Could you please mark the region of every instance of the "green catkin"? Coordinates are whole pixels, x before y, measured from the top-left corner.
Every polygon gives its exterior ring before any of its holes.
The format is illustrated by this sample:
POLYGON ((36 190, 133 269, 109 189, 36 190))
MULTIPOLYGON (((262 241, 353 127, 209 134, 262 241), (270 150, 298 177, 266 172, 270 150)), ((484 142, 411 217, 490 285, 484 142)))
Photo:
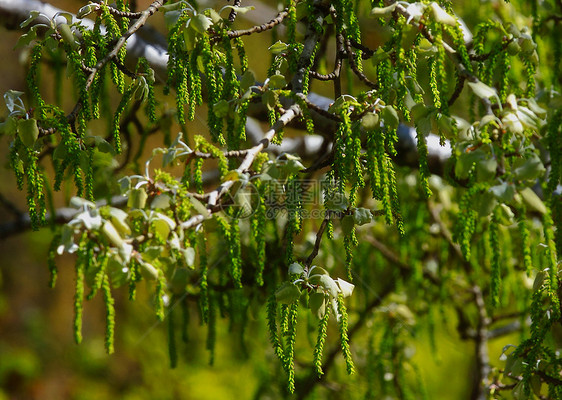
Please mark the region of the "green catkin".
MULTIPOLYGON (((268 121, 270 126, 274 126, 276 122, 279 118, 279 113, 274 110, 268 110, 267 113, 268 121)), ((281 128, 273 138, 271 142, 276 145, 280 145, 282 143, 284 135, 284 129, 281 128)))
MULTIPOLYGON (((121 30, 117 22, 111 14, 107 6, 103 2, 100 6, 101 13, 100 17, 108 32, 108 37, 115 39, 121 36, 121 30)), ((114 62, 110 62, 110 67, 111 77, 113 82, 118 89, 119 93, 123 93, 124 89, 124 74, 117 66, 114 62)), ((119 52, 117 57, 119 61, 123 61, 126 50, 124 46, 119 52)))
POLYGON ((106 326, 105 343, 105 347, 107 354, 112 354, 114 351, 114 338, 115 316, 114 300, 111 293, 109 278, 106 274, 103 279, 102 288, 106 313, 106 326))
MULTIPOLYGON (((175 323, 173 306, 170 307, 167 315, 168 325, 168 352, 170 364, 170 368, 175 369, 177 366, 178 357, 177 352, 176 338, 175 331, 175 323)), ((174 296, 172 299, 171 304, 174 304, 178 299, 174 296)))
MULTIPOLYGON (((129 19, 127 18, 120 18, 118 23, 121 30, 121 34, 125 34, 128 29, 129 25, 129 19)), ((128 4, 123 1, 125 0, 116 0, 116 9, 123 12, 128 12, 129 10, 128 4)))
MULTIPOLYGON (((257 255, 256 260, 257 265, 255 279, 258 286, 263 286, 264 282, 263 277, 263 272, 265 267, 266 255, 265 229, 266 223, 266 207, 263 199, 261 199, 251 220, 251 229, 257 255)), ((259 191, 260 185, 258 182, 257 186, 259 191)))
POLYGON ((81 68, 83 60, 81 55, 71 49, 70 46, 65 46, 65 51, 66 49, 68 63, 71 65, 74 70, 73 76, 75 81, 75 87, 77 88, 79 100, 81 107, 79 114, 86 119, 91 119, 90 96, 86 88, 86 77, 81 68))
POLYGON ((208 109, 208 120, 207 122, 213 141, 217 142, 223 145, 226 143, 222 134, 222 118, 217 117, 212 107, 220 100, 222 73, 218 65, 217 66, 218 61, 214 54, 210 43, 208 37, 204 36, 205 39, 201 41, 203 43, 201 52, 204 66, 207 85, 207 93, 209 106, 208 109))
POLYGON ((431 173, 429 169, 428 160, 428 149, 426 141, 426 137, 422 130, 416 125, 417 129, 416 130, 417 146, 419 157, 419 164, 420 184, 422 189, 422 193, 425 199, 431 198, 432 193, 429 184, 429 180, 431 173))
POLYGON ((201 52, 202 47, 198 46, 194 49, 190 55, 189 63, 190 73, 190 81, 191 85, 190 98, 191 98, 193 92, 193 100, 189 100, 196 105, 203 105, 202 90, 202 85, 201 78, 199 73, 198 64, 197 60, 201 52))
MULTIPOLYGON (((379 91, 381 98, 387 103, 390 99, 390 94, 393 82, 392 73, 393 69, 390 60, 384 59, 379 62, 376 67, 377 77, 377 81, 379 85, 379 91)), ((385 49, 388 51, 391 49, 385 49)))
POLYGON ((467 261, 470 259, 471 251, 471 239, 476 227, 476 221, 477 213, 471 209, 470 204, 473 194, 477 192, 479 188, 472 187, 464 194, 459 202, 459 209, 458 218, 455 231, 455 241, 459 243, 462 253, 467 261))
POLYGON ((346 143, 347 139, 352 135, 350 117, 347 110, 344 106, 339 115, 342 121, 339 125, 336 134, 336 139, 334 145, 335 149, 334 156, 334 167, 340 193, 344 192, 345 187, 348 177, 352 176, 350 169, 349 160, 352 156, 351 154, 347 154, 346 143))
POLYGON ((77 196, 83 196, 84 186, 82 171, 81 167, 79 165, 79 158, 77 158, 73 160, 73 165, 74 169, 73 171, 74 181, 76 188, 76 192, 77 196))
MULTIPOLYGON (((234 60, 231 43, 226 30, 222 30, 222 44, 226 57, 226 65, 224 73, 224 85, 222 99, 228 101, 237 98, 239 95, 239 81, 236 75, 234 64, 234 60)), ((231 116, 227 115, 227 135, 226 139, 227 149, 235 149, 239 148, 241 138, 235 135, 235 118, 231 116)))
POLYGON ((274 293, 267 299, 267 322, 269 334, 269 338, 274 350, 274 352, 282 364, 284 368, 286 364, 285 359, 283 348, 280 340, 278 335, 278 331, 276 322, 277 314, 277 305, 274 293))
POLYGON ((288 305, 284 304, 282 304, 280 310, 280 330, 282 334, 282 335, 286 335, 288 331, 288 321, 289 309, 288 305))
POLYGON ((211 297, 209 300, 209 316, 207 325, 207 329, 206 348, 209 352, 209 365, 213 365, 215 357, 216 332, 216 307, 215 300, 211 297))
POLYGON ((201 293, 199 297, 199 302, 201 310, 202 315, 202 319, 204 323, 208 323, 209 317, 209 303, 208 280, 208 265, 206 243, 206 238, 203 232, 198 235, 198 245, 199 263, 199 267, 201 271, 200 284, 199 283, 201 293))
POLYGON ((102 68, 96 75, 90 89, 90 102, 92 110, 92 118, 97 119, 101 118, 100 105, 100 101, 102 98, 102 92, 105 82, 105 68, 102 68))
POLYGON ((137 282, 141 280, 142 277, 139 269, 140 267, 137 261, 133 259, 129 266, 129 271, 130 275, 128 289, 128 299, 133 302, 136 298, 136 287, 137 282))
POLYGON ((495 215, 492 215, 489 228, 490 233, 489 240, 492 253, 491 264, 491 303, 492 307, 497 307, 499 304, 499 299, 501 280, 501 259, 499 235, 499 227, 495 215))
POLYGON ((229 227, 227 222, 221 218, 217 218, 219 225, 228 245, 228 249, 230 258, 230 274, 234 284, 235 288, 241 288, 242 286, 241 254, 240 243, 240 231, 238 219, 233 219, 229 227))
POLYGON ((250 100, 245 100, 247 101, 243 101, 239 104, 234 117, 235 123, 235 136, 241 141, 246 141, 246 127, 247 115, 248 109, 250 105, 250 100))
POLYGON ((331 307, 326 307, 326 311, 324 315, 320 320, 318 327, 318 331, 316 343, 313 354, 314 358, 313 364, 318 377, 321 377, 324 373, 322 369, 322 358, 324 346, 327 336, 328 321, 329 321, 331 307))
POLYGON ((458 23, 455 27, 449 28, 448 33, 452 36, 453 40, 454 47, 459 55, 460 60, 465 68, 466 68, 468 72, 473 73, 473 69, 468 52, 464 38, 463 32, 458 23))
POLYGON ((386 169, 388 174, 388 178, 389 192, 391 200, 391 205, 393 216, 395 220, 398 231, 402 236, 405 235, 405 230, 403 220, 401 215, 401 211, 398 194, 397 187, 397 183, 395 171, 392 159, 388 154, 385 155, 386 165, 386 169))
POLYGON ((239 58, 239 62, 242 75, 244 73, 245 73, 248 68, 248 60, 245 49, 243 40, 239 37, 238 37, 233 40, 233 41, 237 51, 239 58))
POLYGON ((86 199, 90 201, 94 201, 94 147, 90 147, 87 151, 88 161, 86 175, 86 186, 85 184, 86 190, 85 195, 86 199))
POLYGON ((348 317, 347 310, 344 304, 343 295, 340 293, 337 298, 337 307, 339 315, 339 320, 338 322, 340 334, 340 341, 343 355, 345 359, 347 372, 350 375, 355 373, 355 367, 352 359, 350 345, 349 347, 348 326, 348 317))
POLYGON ((376 153, 376 157, 380 179, 380 185, 382 192, 378 198, 377 193, 373 190, 373 196, 382 202, 386 223, 390 225, 392 224, 394 220, 392 210, 392 205, 390 195, 390 186, 388 180, 389 177, 388 172, 388 163, 385 161, 388 156, 385 151, 384 144, 385 139, 382 132, 376 132, 374 137, 376 153))
MULTIPOLYGON (((75 343, 80 344, 82 340, 82 317, 83 309, 84 287, 84 269, 85 265, 82 259, 81 253, 79 253, 79 258, 76 263, 75 291, 74 298, 74 319, 73 328, 75 343)), ((79 246, 83 247, 83 243, 79 246)))
POLYGON ((398 143, 399 139, 398 138, 397 129, 387 129, 385 136, 386 141, 387 153, 393 157, 397 156, 397 151, 394 144, 398 143))
POLYGON ((94 32, 87 29, 81 29, 80 32, 82 35, 82 39, 84 44, 83 49, 83 62, 87 67, 94 68, 97 62, 98 58, 96 53, 96 49, 97 45, 99 45, 97 36, 94 32))
POLYGON ((553 221, 550 211, 543 215, 543 228, 545 240, 547 246, 546 259, 549 275, 549 286, 547 290, 547 293, 550 299, 556 319, 560 314, 560 306, 558 296, 558 266, 556 250, 556 246, 554 238, 553 221))
POLYGON ((41 60, 42 54, 42 44, 38 44, 31 49, 31 53, 29 69, 26 80, 32 99, 38 109, 39 114, 38 119, 44 118, 43 111, 43 107, 46 105, 40 93, 39 86, 39 64, 41 60))
POLYGON ((76 131, 77 137, 81 139, 82 140, 86 137, 87 131, 87 121, 83 112, 79 112, 76 121, 76 131))
POLYGON ((406 52, 402 47, 396 50, 398 51, 397 59, 398 69, 396 73, 397 81, 396 90, 397 94, 396 105, 398 110, 403 114, 406 121, 410 121, 410 113, 408 108, 405 103, 405 98, 408 92, 407 87, 406 77, 407 65, 411 62, 406 56, 406 52))
POLYGON ((295 174, 288 179, 286 186, 286 201, 287 209, 290 214, 289 218, 293 226, 293 232, 291 233, 298 234, 301 232, 302 226, 302 199, 303 189, 298 178, 298 174, 295 174))
POLYGON ((509 53, 505 52, 498 55, 497 69, 499 77, 499 97, 501 102, 503 103, 506 101, 510 84, 508 77, 508 72, 510 68, 510 58, 509 53))
POLYGON ((355 226, 353 226, 351 230, 348 234, 344 236, 344 245, 346 256, 345 265, 347 277, 351 282, 353 279, 352 268, 351 268, 353 257, 353 251, 357 241, 355 231, 355 226))
POLYGON ((118 155, 122 150, 121 144, 120 131, 120 121, 121 117, 125 110, 131 98, 134 91, 134 82, 129 85, 127 89, 123 94, 122 98, 115 112, 113 117, 112 128, 111 130, 114 143, 114 148, 118 155))
POLYGON ((23 170, 23 163, 20 157, 19 158, 18 147, 24 146, 18 136, 10 144, 9 161, 9 165, 11 170, 13 170, 16 178, 16 183, 18 190, 23 190, 25 176, 23 170))
POLYGON ((193 73, 183 58, 178 58, 176 61, 177 68, 176 79, 176 109, 178 121, 182 126, 186 123, 185 114, 185 109, 184 107, 186 103, 189 103, 189 108, 190 112, 193 109, 189 90, 188 91, 190 77, 194 74, 193 73))
MULTIPOLYGON (((361 43, 360 26, 354 11, 353 3, 349 0, 337 0, 332 3, 338 16, 336 20, 336 29, 337 33, 344 33, 347 39, 355 40, 353 41, 361 43)), ((357 49, 355 56, 355 63, 360 71, 362 70, 361 57, 362 52, 357 49)))
POLYGON ((366 133, 367 137, 367 144, 366 153, 367 163, 366 165, 369 177, 369 183, 371 190, 372 196, 373 198, 382 199, 381 173, 379 169, 378 159, 376 151, 377 150, 375 136, 381 134, 375 130, 366 133))
POLYGON ((154 298, 156 316, 159 321, 163 321, 165 317, 165 305, 164 300, 166 283, 166 279, 161 271, 159 271, 159 275, 157 281, 155 293, 155 300, 154 298))
POLYGON ((442 104, 441 101, 441 97, 440 86, 442 82, 442 78, 439 74, 440 67, 439 66, 439 56, 437 55, 430 59, 430 81, 429 83, 433 99, 433 103, 436 108, 440 109, 442 104))
POLYGON ((527 276, 530 276, 533 268, 531 252, 530 236, 529 227, 527 223, 526 214, 526 210, 524 205, 519 205, 517 212, 517 220, 518 228, 521 239, 521 248, 523 256, 523 265, 526 272, 527 276))
POLYGON ((286 0, 285 3, 287 10, 287 15, 284 20, 286 24, 287 28, 287 44, 288 42, 287 60, 289 65, 289 69, 292 73, 296 71, 298 67, 297 65, 298 57, 300 53, 299 48, 299 43, 296 39, 296 35, 297 15, 296 5, 297 1, 293 0, 286 0))
POLYGON ((562 254, 562 196, 558 195, 558 196, 552 198, 550 202, 552 209, 553 226, 558 227, 555 231, 555 245, 557 254, 562 254))
POLYGON ((43 226, 46 221, 46 210, 47 208, 44 187, 45 189, 45 177, 44 173, 38 171, 36 178, 36 191, 35 195, 37 200, 38 210, 37 209, 38 218, 37 222, 38 226, 43 226))
POLYGON ((202 170, 203 160, 199 158, 197 158, 194 162, 194 167, 193 165, 194 170, 193 175, 192 174, 193 178, 192 186, 196 189, 197 193, 202 194, 203 192, 203 187, 202 170))
MULTIPOLYGON (((97 258, 97 264, 98 270, 95 274, 93 284, 92 282, 90 292, 85 299, 92 300, 97 293, 98 290, 102 287, 103 281, 105 274, 105 269, 108 261, 108 257, 107 253, 102 252, 97 258)), ((90 250, 88 257, 93 258, 93 249, 90 250)))
POLYGON ((288 391, 293 395, 295 388, 295 369, 294 354, 296 339, 297 320, 298 314, 298 301, 289 306, 288 310, 288 329, 286 343, 285 353, 285 357, 287 365, 288 381, 288 391))
POLYGON ((26 196, 32 228, 35 230, 39 229, 45 223, 46 205, 44 190, 44 179, 43 174, 39 171, 38 160, 38 156, 34 150, 26 148, 24 148, 26 158, 23 165, 27 164, 27 168, 25 171, 27 182, 27 196, 26 196))

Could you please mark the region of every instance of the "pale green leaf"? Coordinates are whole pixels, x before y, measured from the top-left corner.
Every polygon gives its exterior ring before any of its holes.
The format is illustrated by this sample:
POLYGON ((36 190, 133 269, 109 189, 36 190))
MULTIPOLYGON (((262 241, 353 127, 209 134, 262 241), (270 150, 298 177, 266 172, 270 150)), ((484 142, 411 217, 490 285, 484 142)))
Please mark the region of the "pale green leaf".
POLYGON ((547 214, 547 209, 543 202, 531 188, 527 187, 519 191, 519 193, 523 200, 529 209, 538 212, 542 214, 547 214))
POLYGON ((395 3, 394 3, 386 7, 376 7, 371 10, 371 16, 376 17, 390 16, 397 6, 399 4, 395 3))
POLYGON ((279 74, 277 74, 270 77, 268 83, 269 87, 273 89, 280 89, 284 88, 287 84, 286 80, 284 76, 279 74))
POLYGON ((372 211, 366 208, 356 208, 353 213, 353 217, 355 224, 359 225, 363 225, 371 222, 373 217, 372 211))
POLYGON ((23 119, 18 121, 17 128, 19 136, 24 145, 29 148, 33 147, 39 135, 39 130, 37 125, 37 121, 33 118, 28 119, 23 119))
POLYGON ((344 297, 348 297, 352 295, 355 285, 352 284, 340 278, 337 278, 336 281, 337 285, 338 285, 343 296, 344 297))
POLYGON ((435 21, 441 23, 449 25, 454 27, 457 25, 457 21, 455 17, 454 17, 449 14, 439 6, 436 2, 432 2, 430 5, 435 21))
POLYGON ((301 294, 300 289, 294 284, 289 282, 285 282, 276 290, 275 295, 276 299, 279 303, 286 304, 291 304, 298 300, 301 294))
POLYGON ((267 49, 274 55, 276 55, 287 51, 288 47, 288 45, 280 41, 278 41, 274 44, 272 45, 267 49))
POLYGON ((141 209, 145 207, 148 196, 145 189, 141 187, 142 188, 134 189, 130 190, 129 192, 128 207, 141 209))
POLYGON ((301 264, 294 262, 296 263, 292 263, 289 267, 289 274, 294 274, 301 275, 304 271, 304 269, 301 264))
POLYGON ((196 32, 200 34, 204 34, 213 24, 212 20, 208 17, 202 14, 197 14, 190 19, 189 23, 189 27, 193 28, 196 32))

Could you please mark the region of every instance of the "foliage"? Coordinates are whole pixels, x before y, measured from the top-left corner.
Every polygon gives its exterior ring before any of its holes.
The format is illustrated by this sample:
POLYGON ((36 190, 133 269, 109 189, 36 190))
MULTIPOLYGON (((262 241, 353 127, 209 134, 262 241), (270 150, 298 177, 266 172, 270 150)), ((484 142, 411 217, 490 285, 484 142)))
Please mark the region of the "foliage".
MULTIPOLYGON (((106 308, 106 352, 114 352, 115 292, 126 286, 131 302, 143 280, 151 290, 156 318, 168 321, 170 362, 177 365, 176 325, 171 311, 182 301, 196 307, 207 332, 207 346, 213 363, 218 314, 243 330, 256 305, 261 305, 272 348, 286 377, 286 390, 304 399, 342 351, 346 373, 364 376, 366 397, 418 398, 426 392, 410 350, 424 327, 434 339, 435 320, 457 314, 459 336, 474 342, 478 368, 473 391, 500 399, 509 391, 516 398, 562 398, 559 326, 561 320, 558 257, 561 253, 562 105, 560 92, 560 1, 483 2, 495 15, 473 21, 462 21, 461 8, 449 1, 427 2, 286 0, 283 10, 269 22, 246 29, 237 26, 241 14, 255 11, 239 4, 203 9, 194 2, 156 0, 143 12, 132 12, 126 3, 90 3, 78 11, 76 18, 66 12, 50 17, 34 11, 20 26, 27 29, 17 45, 29 47, 28 94, 11 90, 3 96, 9 113, 0 128, 11 139, 9 160, 20 190, 26 189, 30 223, 35 230, 52 222, 53 238, 49 260, 53 287, 57 277, 56 254, 75 254, 74 340, 82 342, 82 305, 100 292, 106 308), (133 58, 124 44, 156 13, 162 13, 168 29, 166 78, 145 58, 133 58), (72 111, 44 96, 40 77, 52 59, 65 60, 67 77, 75 86, 72 111), (504 347, 503 364, 492 367, 488 355, 488 339, 502 335, 504 319, 522 333, 520 344, 504 347), (75 212, 67 221, 57 219, 51 191, 73 183, 75 212), (251 58, 244 37, 271 33, 272 41, 261 49, 262 57, 251 58), (299 137, 304 145, 277 156, 267 152, 272 144, 282 145, 299 137), (248 121, 249 116, 266 120, 269 128, 258 140, 248 121), (146 148, 148 135, 162 131, 162 147, 146 148), (206 131, 196 130, 191 122, 207 110, 206 131), (323 145, 311 155, 304 152, 309 140, 321 138, 323 145), (297 351, 297 341, 307 337, 311 344, 308 356, 297 351), (327 98, 312 92, 327 89, 322 80, 334 86, 327 98), (440 145, 451 152, 445 159, 436 155, 440 145), (269 63, 264 74, 258 72, 266 52, 269 63), (355 337, 368 343, 360 352, 355 337), (159 82, 164 84, 163 95, 157 95, 159 82), (403 148, 410 140, 416 149, 403 148)), ((190 307, 183 307, 185 322, 190 307)))

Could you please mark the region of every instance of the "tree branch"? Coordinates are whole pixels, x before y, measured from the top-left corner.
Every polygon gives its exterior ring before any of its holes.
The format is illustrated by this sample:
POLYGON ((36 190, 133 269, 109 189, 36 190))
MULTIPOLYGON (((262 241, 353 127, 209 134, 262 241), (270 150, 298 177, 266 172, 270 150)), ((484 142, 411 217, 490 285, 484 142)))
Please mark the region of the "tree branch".
POLYGON ((487 313, 485 304, 480 286, 473 286, 474 300, 478 310, 478 321, 475 338, 476 373, 471 399, 476 400, 486 400, 489 389, 489 375, 491 371, 488 349, 488 343, 489 335, 488 328, 491 321, 487 313))

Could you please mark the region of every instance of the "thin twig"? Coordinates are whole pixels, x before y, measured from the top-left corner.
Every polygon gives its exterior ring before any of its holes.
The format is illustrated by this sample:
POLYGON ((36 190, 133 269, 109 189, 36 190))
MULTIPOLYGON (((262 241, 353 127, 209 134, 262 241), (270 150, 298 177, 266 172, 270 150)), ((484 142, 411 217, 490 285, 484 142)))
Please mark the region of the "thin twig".
POLYGON ((354 58, 355 54, 352 51, 350 41, 346 39, 344 42, 348 60, 351 68, 357 77, 368 86, 374 89, 378 89, 378 84, 372 81, 361 71, 360 71, 358 66, 354 58))
POLYGON ((301 93, 297 93, 294 95, 300 99, 300 100, 306 104, 309 109, 313 110, 319 114, 323 116, 336 122, 341 122, 341 118, 336 115, 318 106, 309 100, 306 95, 305 95, 301 93))
POLYGON ((466 78, 464 75, 459 75, 456 87, 449 100, 448 101, 448 106, 452 106, 456 100, 457 100, 461 93, 464 87, 464 85, 466 78))
POLYGON ((355 48, 362 51, 363 55, 362 56, 363 59, 367 59, 371 57, 375 54, 375 51, 356 41, 352 39, 349 39, 350 44, 355 48))
POLYGON ((341 58, 337 57, 334 69, 331 73, 327 74, 321 74, 316 71, 310 71, 309 73, 311 77, 318 80, 325 81, 334 80, 340 76, 341 69, 342 65, 342 61, 341 58))
MULTIPOLYGON (((109 6, 107 6, 108 11, 113 15, 121 18, 136 19, 141 17, 142 16, 142 12, 131 12, 121 11, 113 7, 109 6)), ((96 1, 97 4, 100 1, 96 1)))
POLYGON ((326 215, 326 216, 322 222, 316 235, 316 238, 313 250, 307 259, 305 263, 305 268, 309 268, 311 265, 314 259, 318 254, 323 234, 328 223, 330 219, 329 215, 326 215))
POLYGON ((228 32, 228 37, 231 39, 239 37, 246 35, 250 35, 255 33, 259 33, 273 28, 282 22, 284 18, 289 14, 286 8, 285 10, 281 11, 278 15, 267 23, 243 30, 234 30, 228 32))

